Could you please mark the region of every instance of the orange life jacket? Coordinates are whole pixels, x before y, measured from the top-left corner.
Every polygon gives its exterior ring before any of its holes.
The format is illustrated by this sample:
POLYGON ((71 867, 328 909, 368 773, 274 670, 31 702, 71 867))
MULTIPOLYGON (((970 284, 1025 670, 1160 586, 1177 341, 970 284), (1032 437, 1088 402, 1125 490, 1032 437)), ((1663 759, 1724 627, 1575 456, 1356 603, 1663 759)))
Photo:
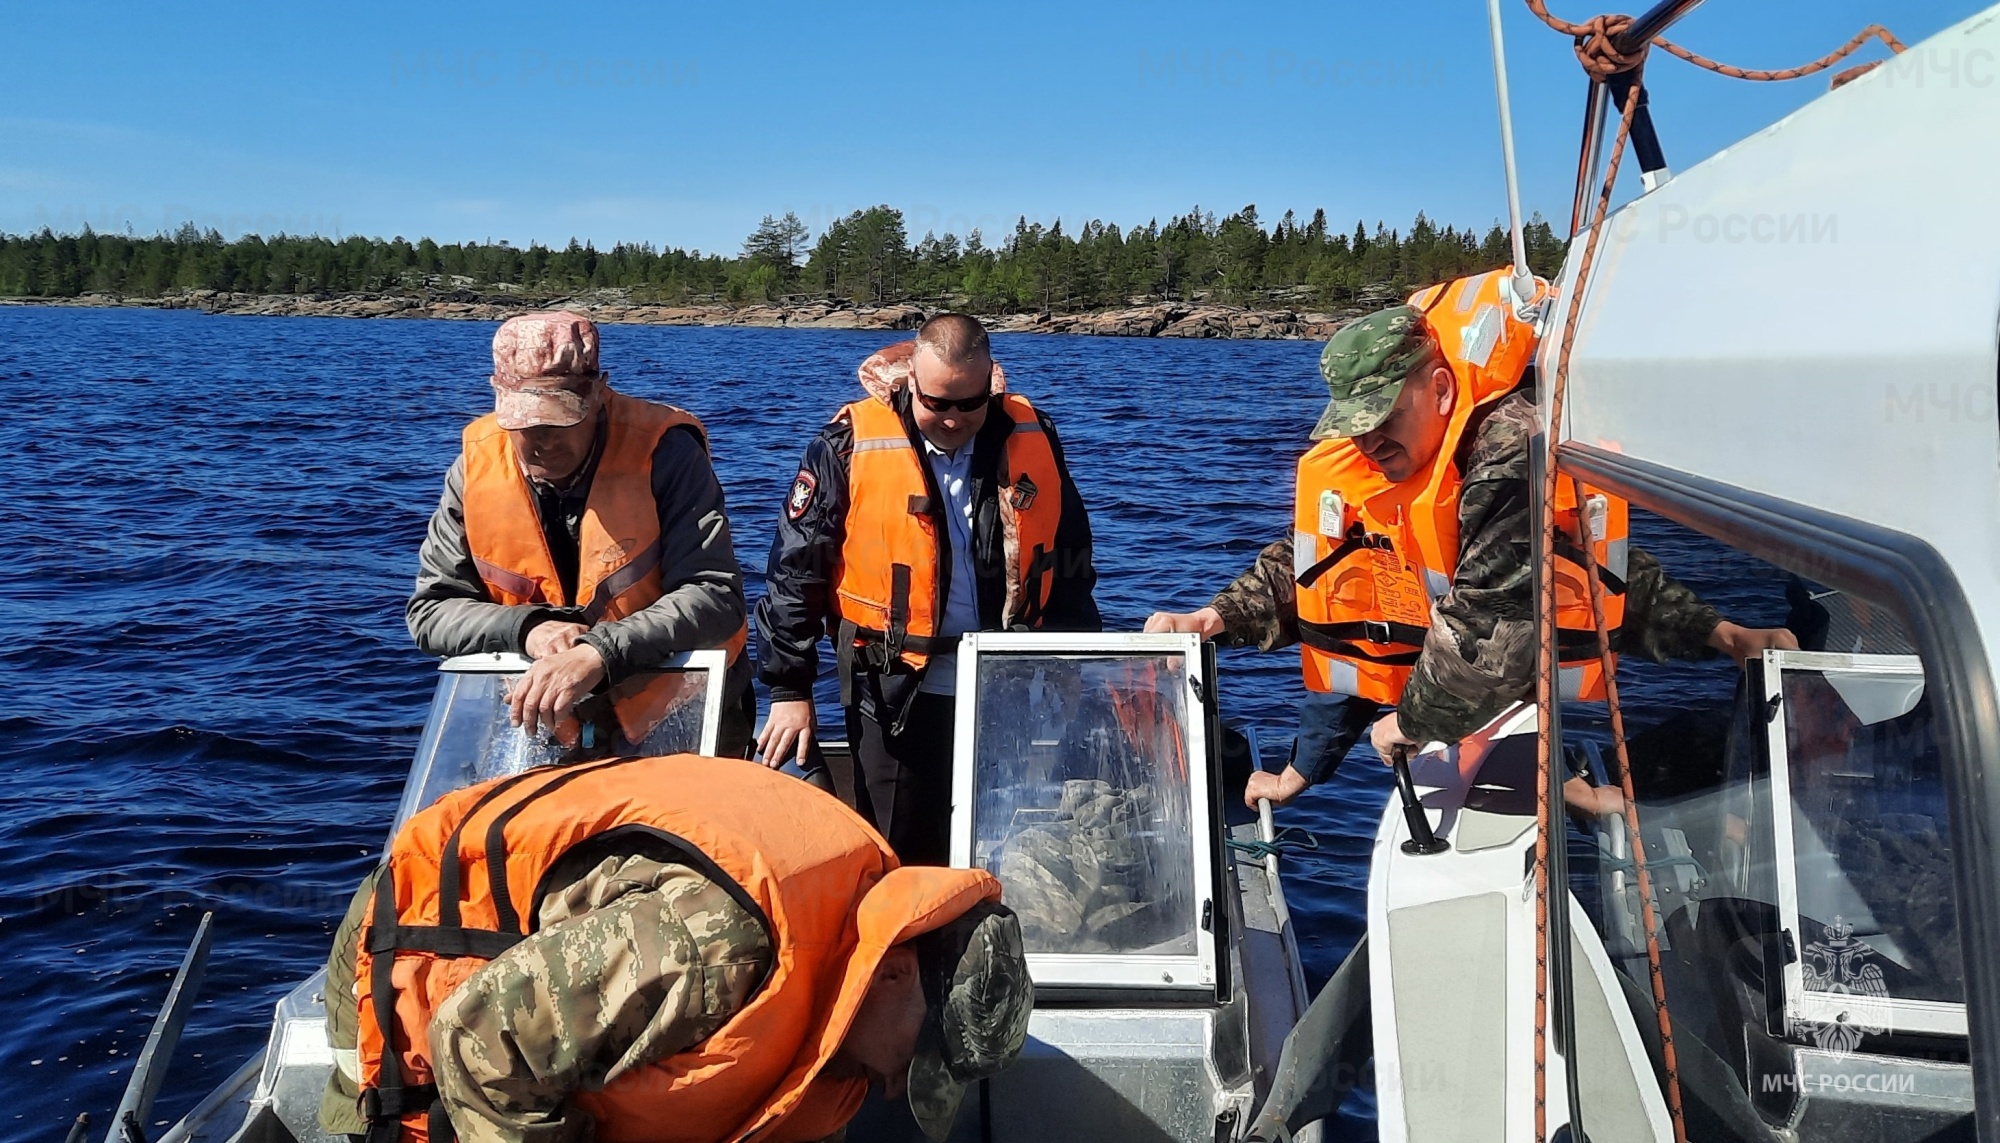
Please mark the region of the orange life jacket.
MULTIPOLYGON (((1457 382, 1457 397, 1443 442, 1429 465, 1401 483, 1391 483, 1348 438, 1322 440, 1299 461, 1295 496, 1294 564, 1304 680, 1310 690, 1354 695, 1383 704, 1398 703, 1431 625, 1431 605, 1450 589, 1459 551, 1459 507, 1462 479, 1454 459, 1475 412, 1514 391, 1534 358, 1537 342, 1533 328, 1517 319, 1507 287, 1508 271, 1498 270, 1421 290, 1409 300, 1424 316, 1457 382)), ((1557 580, 1560 676, 1565 697, 1600 701, 1604 688, 1580 551, 1575 547, 1579 514, 1575 482, 1563 480, 1556 504, 1559 531, 1557 580)), ((1622 621, 1627 512, 1624 501, 1585 488, 1596 556, 1603 573, 1607 627, 1614 632, 1622 621)))
MULTIPOLYGON (((937 637, 945 601, 938 591, 949 542, 939 540, 942 506, 919 444, 895 408, 872 397, 845 406, 853 428, 846 530, 837 582, 837 600, 846 652, 872 670, 922 670, 932 653, 948 648, 937 637)), ((1000 462, 999 505, 1006 562, 1010 569, 1001 626, 1038 628, 1052 588, 1056 537, 1063 509, 1060 476, 1050 442, 1032 405, 1019 395, 1005 394, 993 414, 1013 421, 1000 462)), ((953 568, 953 575, 973 575, 972 568, 953 568)))
POLYGON ((430 1018, 449 995, 488 961, 535 929, 542 898, 605 856, 641 852, 697 869, 764 922, 774 951, 771 971, 741 1011, 697 1047, 625 1073, 601 1088, 572 1094, 604 1143, 714 1143, 754 1138, 761 1143, 793 1143, 831 1135, 859 1108, 867 1082, 826 1078, 821 1071, 836 1052, 886 951, 1000 895, 999 883, 983 871, 902 867, 881 837, 833 797, 754 763, 681 755, 537 769, 455 791, 414 816, 398 835, 377 875, 356 966, 363 1113, 371 1117, 370 1143, 427 1143, 435 1098, 428 1032, 430 1018))
MULTIPOLYGON (((558 608, 580 608, 589 624, 626 617, 656 602, 664 592, 658 506, 652 491, 652 457, 664 433, 682 425, 693 428, 706 446, 707 436, 699 420, 683 410, 606 390, 607 436, 593 477, 578 537, 579 562, 575 600, 565 593, 541 527, 533 497, 509 435, 491 413, 469 424, 461 436, 465 469, 464 510, 467 543, 476 568, 491 598, 505 605, 542 604, 558 608)), ((747 625, 724 641, 732 662, 743 652, 747 637, 747 625)))

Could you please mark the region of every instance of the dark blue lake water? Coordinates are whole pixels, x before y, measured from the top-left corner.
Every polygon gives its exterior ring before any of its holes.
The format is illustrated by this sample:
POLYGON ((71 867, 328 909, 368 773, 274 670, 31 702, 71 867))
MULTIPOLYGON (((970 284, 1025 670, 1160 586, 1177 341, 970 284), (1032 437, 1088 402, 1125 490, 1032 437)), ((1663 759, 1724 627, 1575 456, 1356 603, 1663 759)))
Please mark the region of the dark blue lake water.
MULTIPOLYGON (((322 962, 339 912, 381 846, 433 687, 433 665, 412 647, 401 618, 420 539, 463 423, 487 409, 488 323, 215 317, 179 312, 0 308, 0 454, 12 458, 5 589, 0 598, 0 1008, 0 1137, 56 1141, 80 1110, 103 1126, 202 911, 215 911, 217 932, 206 985, 152 1120, 171 1121, 263 1044, 273 1002, 322 962)), ((1096 529, 1100 603, 1109 629, 1134 630, 1151 610, 1198 608, 1289 525, 1291 468, 1323 400, 1313 344, 1092 339, 1019 335, 995 339, 1012 385, 1053 414, 1096 529)), ((686 406, 707 420, 753 600, 778 507, 809 435, 857 391, 853 366, 892 337, 865 333, 607 327, 602 355, 621 390, 686 406)), ((1283 815, 1327 839, 1321 853, 1291 861, 1287 884, 1315 988, 1364 931, 1365 855, 1389 787, 1385 770, 1357 759, 1283 815)), ((1743 621, 1774 622, 1772 582, 1701 537, 1645 517, 1634 532, 1682 578, 1743 621)), ((1281 754, 1292 731, 1297 655, 1229 652, 1222 672, 1224 714, 1263 730, 1268 754, 1281 754)), ((1634 710, 1728 695, 1729 669, 1711 664, 1649 669, 1625 684, 1634 710)), ((1372 1138, 1364 1099, 1347 1136, 1372 1138)))

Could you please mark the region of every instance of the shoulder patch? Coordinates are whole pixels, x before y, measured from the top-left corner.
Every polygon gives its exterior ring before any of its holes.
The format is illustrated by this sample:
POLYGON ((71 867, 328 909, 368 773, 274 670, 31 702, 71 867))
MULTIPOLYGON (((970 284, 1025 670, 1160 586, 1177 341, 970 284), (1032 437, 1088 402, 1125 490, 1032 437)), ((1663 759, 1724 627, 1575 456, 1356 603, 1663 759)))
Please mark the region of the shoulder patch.
POLYGON ((817 483, 813 473, 802 469, 798 474, 787 499, 786 510, 789 519, 795 522, 802 518, 815 499, 817 488, 817 483))

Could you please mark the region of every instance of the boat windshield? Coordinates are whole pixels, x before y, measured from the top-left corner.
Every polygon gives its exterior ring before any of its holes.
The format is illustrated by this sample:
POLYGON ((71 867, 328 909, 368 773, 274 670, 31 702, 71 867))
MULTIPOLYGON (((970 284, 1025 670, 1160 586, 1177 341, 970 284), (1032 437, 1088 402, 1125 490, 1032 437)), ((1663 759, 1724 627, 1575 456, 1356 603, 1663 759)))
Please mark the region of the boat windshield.
POLYGON ((1020 916, 1028 953, 1190 957, 1198 954, 1199 910, 1205 898, 1205 861, 1197 839, 1208 829, 1205 782, 1191 779, 1191 741, 1201 733, 1187 654, 1027 653, 980 654, 976 662, 976 713, 972 745, 971 865, 991 870, 1005 885, 1006 899, 1020 916))
POLYGON ((483 656, 448 661, 443 671, 396 821, 397 830, 412 813, 453 789, 537 767, 619 755, 643 756, 712 751, 721 667, 695 654, 694 661, 666 670, 640 672, 577 705, 575 716, 530 736, 511 722, 508 695, 527 664, 515 657, 483 656))
MULTIPOLYGON (((1964 976, 1958 929, 1951 907, 1952 855, 1941 761, 1921 664, 1914 656, 1770 652, 1765 659, 1768 691, 1777 701, 1772 738, 1773 782, 1790 810, 1775 818, 1781 910, 1792 928, 1801 959, 1790 967, 1792 1017, 1814 1019, 1829 1005, 1852 1010, 1856 994, 1898 1005, 1904 1002, 1964 1003, 1964 976)), ((1861 1021, 1885 1032, 1898 1023, 1886 1009, 1879 1020, 1861 1021)))
MULTIPOLYGON (((1787 627, 1804 650, 1768 649, 1739 671, 1726 659, 1688 669, 1621 661, 1633 774, 1657 925, 1649 941, 1621 798, 1594 795, 1596 813, 1581 813, 1570 851, 1570 886, 1594 921, 1642 1035, 1657 1035, 1648 944, 1657 948, 1689 1122, 1688 1136, 1727 1139, 1767 1138, 1766 1130, 1787 1126, 1801 1140, 1852 1139, 1886 1143, 1943 1137, 1971 1111, 1964 964, 1956 899, 1944 751, 1947 742, 1931 668, 1913 649, 1905 626, 1889 608, 1725 553, 1733 582, 1770 588, 1734 597, 1731 610, 1761 625, 1787 627), (1875 1116, 1870 1099, 1894 1111, 1875 1116)), ((1609 782, 1616 770, 1601 744, 1600 712, 1580 703, 1565 710, 1566 735, 1585 744, 1591 781, 1609 782)), ((1595 1112, 1603 1119, 1613 1101, 1599 1092, 1595 1112)))

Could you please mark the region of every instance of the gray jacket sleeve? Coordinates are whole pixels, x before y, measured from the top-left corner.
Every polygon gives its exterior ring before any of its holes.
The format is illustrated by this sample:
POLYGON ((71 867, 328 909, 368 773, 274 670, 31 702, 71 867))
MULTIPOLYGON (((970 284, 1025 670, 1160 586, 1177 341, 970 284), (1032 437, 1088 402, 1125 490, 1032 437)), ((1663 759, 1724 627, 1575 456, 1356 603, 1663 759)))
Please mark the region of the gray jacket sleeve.
POLYGON ((427 654, 443 657, 465 654, 521 651, 526 632, 535 623, 556 613, 536 605, 507 606, 492 601, 477 571, 467 544, 463 508, 464 458, 455 460, 447 475, 439 504, 433 515, 419 557, 420 565, 414 591, 406 607, 406 623, 418 647, 427 654))
POLYGON ((668 431, 653 454, 652 485, 660 516, 662 596, 649 607, 622 619, 599 624, 579 639, 597 649, 605 660, 608 682, 615 683, 674 654, 701 647, 720 647, 744 625, 747 612, 741 572, 734 550, 722 490, 704 445, 692 431, 668 431))

